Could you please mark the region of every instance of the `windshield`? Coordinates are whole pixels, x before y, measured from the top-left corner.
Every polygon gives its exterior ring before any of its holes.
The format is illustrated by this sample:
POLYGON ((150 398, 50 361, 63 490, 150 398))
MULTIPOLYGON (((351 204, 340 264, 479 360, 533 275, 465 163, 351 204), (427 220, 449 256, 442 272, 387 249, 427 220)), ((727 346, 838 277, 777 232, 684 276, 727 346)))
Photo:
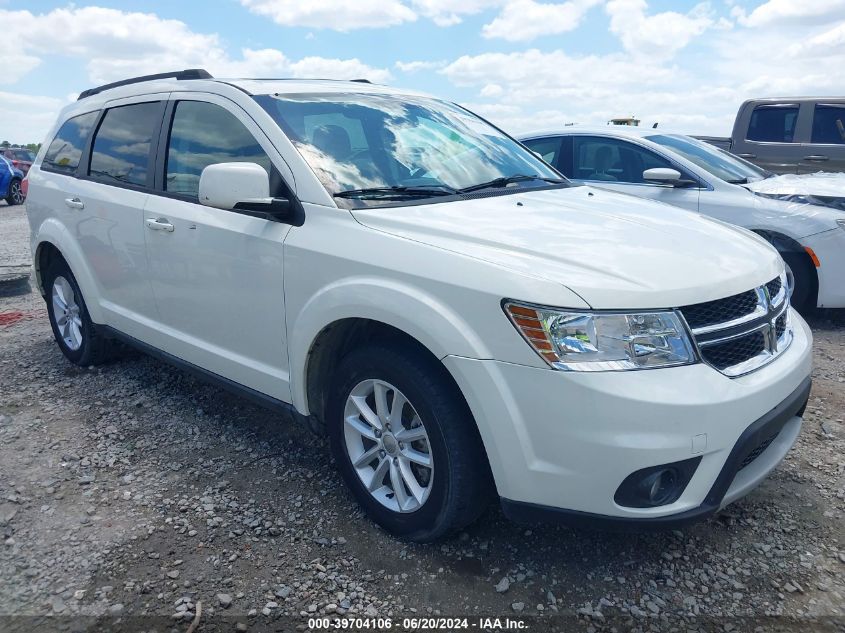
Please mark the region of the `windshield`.
POLYGON ((288 136, 325 187, 342 206, 382 204, 405 198, 422 199, 458 193, 462 189, 495 187, 521 190, 528 187, 549 186, 547 179, 562 183, 560 175, 525 148, 479 118, 457 106, 429 98, 372 94, 323 94, 261 95, 254 98, 274 119, 288 136))
POLYGON ((766 178, 770 173, 725 151, 701 141, 682 136, 668 135, 654 135, 646 137, 651 141, 673 150, 695 164, 707 171, 714 176, 733 184, 741 184, 766 178))

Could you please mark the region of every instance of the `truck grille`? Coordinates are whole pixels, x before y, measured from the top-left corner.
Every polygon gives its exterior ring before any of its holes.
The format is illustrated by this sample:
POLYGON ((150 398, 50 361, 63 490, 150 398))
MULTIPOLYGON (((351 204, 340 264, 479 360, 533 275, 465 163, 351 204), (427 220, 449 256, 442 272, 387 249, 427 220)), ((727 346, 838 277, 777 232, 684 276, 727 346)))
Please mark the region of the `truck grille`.
POLYGON ((789 303, 785 276, 781 275, 760 287, 722 299, 683 307, 680 311, 691 330, 702 360, 729 377, 735 377, 755 370, 770 362, 787 348, 792 340, 792 331, 788 314, 789 303))

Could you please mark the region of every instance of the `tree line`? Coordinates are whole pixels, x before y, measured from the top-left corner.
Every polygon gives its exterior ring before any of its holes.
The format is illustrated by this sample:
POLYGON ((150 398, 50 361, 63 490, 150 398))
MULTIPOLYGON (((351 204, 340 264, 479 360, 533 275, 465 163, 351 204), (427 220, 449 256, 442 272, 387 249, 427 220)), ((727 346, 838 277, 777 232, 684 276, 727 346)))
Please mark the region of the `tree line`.
POLYGON ((14 145, 8 141, 4 140, 0 144, 0 148, 7 148, 12 146, 25 148, 36 154, 39 150, 41 146, 41 143, 31 143, 20 145, 14 145))

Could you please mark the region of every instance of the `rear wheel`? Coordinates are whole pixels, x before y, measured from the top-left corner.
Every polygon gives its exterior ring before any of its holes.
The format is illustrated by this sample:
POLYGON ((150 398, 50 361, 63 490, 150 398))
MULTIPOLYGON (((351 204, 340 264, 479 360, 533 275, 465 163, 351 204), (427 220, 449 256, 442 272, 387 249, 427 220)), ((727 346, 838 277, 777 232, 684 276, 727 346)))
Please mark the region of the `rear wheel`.
POLYGON ((25 201, 20 178, 13 178, 10 183, 8 193, 6 197, 6 200, 9 205, 21 205, 25 201))
POLYGON ((488 505, 492 488, 486 456, 469 409, 440 364, 417 349, 368 346, 353 351, 342 360, 335 373, 327 413, 328 431, 333 453, 343 477, 357 499, 374 521, 393 534, 413 541, 426 542, 442 537, 473 522, 488 505))
POLYGON ((805 252, 782 252, 781 255, 787 267, 787 273, 792 276, 794 287, 791 300, 792 306, 801 313, 805 313, 815 308, 817 304, 817 278, 813 263, 805 252))
POLYGON ((110 356, 110 342, 96 327, 90 319, 84 299, 77 283, 67 264, 62 259, 57 259, 50 266, 45 277, 45 288, 47 292, 47 307, 50 323, 56 340, 63 354, 73 363, 82 366, 96 365, 105 362, 110 356))

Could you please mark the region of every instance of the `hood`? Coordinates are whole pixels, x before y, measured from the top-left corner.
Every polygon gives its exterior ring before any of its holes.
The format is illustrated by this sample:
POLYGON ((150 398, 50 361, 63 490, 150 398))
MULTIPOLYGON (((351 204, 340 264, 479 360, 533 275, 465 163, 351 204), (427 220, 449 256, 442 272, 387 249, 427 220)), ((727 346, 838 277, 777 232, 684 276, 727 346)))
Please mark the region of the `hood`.
POLYGON ((809 174, 787 174, 770 177, 746 184, 746 188, 758 195, 790 201, 797 204, 812 204, 831 207, 845 212, 845 173, 818 172, 809 174))
POLYGON ((762 239, 743 229, 656 202, 584 186, 579 186, 439 203, 353 210, 354 217, 367 227, 500 265, 533 277, 559 283, 581 296, 593 308, 612 309, 677 307, 730 296, 761 285, 776 277, 783 270, 779 254, 762 239))

